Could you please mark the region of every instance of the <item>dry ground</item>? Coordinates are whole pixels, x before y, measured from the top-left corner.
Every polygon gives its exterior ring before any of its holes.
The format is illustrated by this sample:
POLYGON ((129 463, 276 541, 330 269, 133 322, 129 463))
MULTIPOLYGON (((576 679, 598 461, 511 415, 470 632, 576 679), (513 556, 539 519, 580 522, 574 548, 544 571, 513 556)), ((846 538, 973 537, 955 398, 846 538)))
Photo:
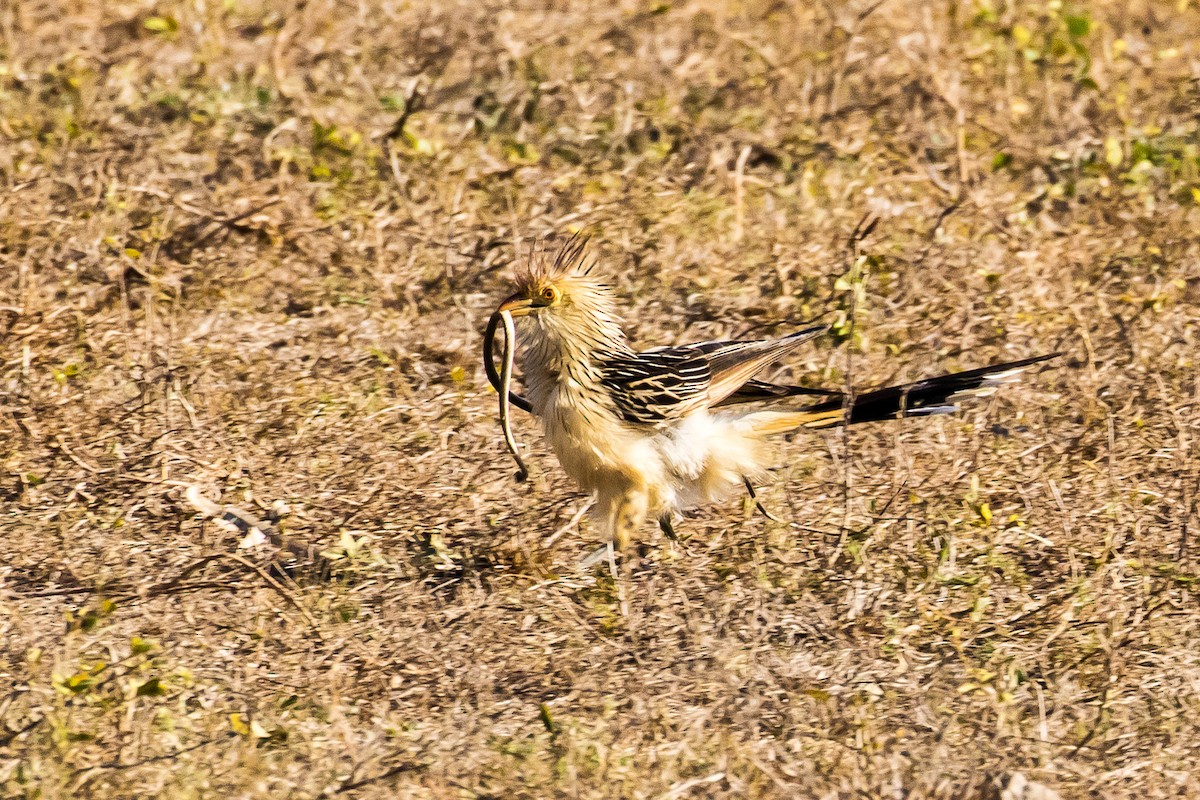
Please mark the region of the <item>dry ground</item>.
POLYGON ((4 0, 0 19, 0 796, 28 798, 472 797, 994 797, 1018 775, 1068 797, 1193 797, 1200 766, 1200 521, 1200 334, 1200 11, 1195 0, 1078 3, 977 0, 930 3, 592 2, 141 0, 4 0), (478 357, 480 329, 505 288, 519 247, 586 228, 643 344, 781 331, 819 316, 838 329, 783 370, 792 379, 865 386, 1060 349, 1059 364, 955 417, 873 426, 786 441, 764 500, 787 524, 752 516, 737 498, 682 522, 679 547, 652 532, 623 617, 612 581, 573 566, 597 544, 586 524, 543 546, 585 501, 557 472, 528 419, 517 421, 538 473, 532 485, 513 484, 478 357), (285 532, 336 557, 331 575, 283 574, 184 502, 186 482, 248 508, 286 501, 285 532), (867 213, 881 220, 854 261, 846 238, 867 213))

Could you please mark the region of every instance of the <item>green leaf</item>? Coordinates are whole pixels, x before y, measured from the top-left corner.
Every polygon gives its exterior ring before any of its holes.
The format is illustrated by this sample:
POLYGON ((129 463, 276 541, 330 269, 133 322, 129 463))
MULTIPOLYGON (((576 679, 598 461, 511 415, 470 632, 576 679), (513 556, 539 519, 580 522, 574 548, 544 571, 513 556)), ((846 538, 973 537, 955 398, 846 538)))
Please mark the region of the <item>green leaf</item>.
POLYGON ((527 165, 539 163, 540 153, 536 146, 530 143, 513 140, 504 142, 503 147, 506 158, 511 164, 520 165, 527 165))
POLYGON ((1148 162, 1152 164, 1156 163, 1160 154, 1158 152, 1152 144, 1144 140, 1137 140, 1131 143, 1131 154, 1130 161, 1134 164, 1144 161, 1148 162))
POLYGON ((554 721, 549 707, 544 703, 539 704, 539 718, 547 732, 556 734, 558 726, 554 721))
POLYGON ((1069 15, 1065 17, 1067 25, 1068 32, 1071 37, 1076 39, 1084 37, 1090 32, 1091 26, 1091 21, 1087 16, 1081 15, 1069 15))
POLYGON ((157 33, 175 33, 178 29, 178 23, 173 17, 167 16, 154 16, 146 19, 143 24, 147 30, 157 33))
POLYGON ((158 697, 166 694, 166 690, 159 678, 151 678, 139 686, 136 692, 136 697, 158 697))
POLYGON ((1105 141, 1105 159, 1109 166, 1115 169, 1121 165, 1124 159, 1124 153, 1120 141, 1114 136, 1109 136, 1105 141))
POLYGON ((235 712, 229 715, 229 721, 231 730, 235 733, 242 736, 249 736, 251 732, 251 728, 247 723, 243 714, 235 712))
POLYGON ((95 681, 91 674, 87 672, 78 672, 62 681, 61 685, 71 693, 76 694, 85 694, 95 685, 95 681))

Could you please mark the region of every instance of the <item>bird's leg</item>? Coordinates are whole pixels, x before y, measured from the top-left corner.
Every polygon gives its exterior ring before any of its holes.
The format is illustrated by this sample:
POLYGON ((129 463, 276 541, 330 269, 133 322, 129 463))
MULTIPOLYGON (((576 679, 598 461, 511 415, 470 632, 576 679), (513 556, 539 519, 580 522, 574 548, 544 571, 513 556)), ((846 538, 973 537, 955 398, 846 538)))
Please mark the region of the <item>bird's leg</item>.
POLYGON ((637 489, 630 489, 623 494, 615 505, 612 522, 612 529, 613 539, 618 549, 624 553, 628 550, 634 534, 641 525, 647 512, 648 504, 648 498, 645 492, 637 489))
POLYGON ((783 522, 781 520, 769 512, 758 499, 755 489, 748 477, 743 476, 743 481, 750 498, 751 498, 759 512, 768 519, 777 522, 783 522))
POLYGON ((615 558, 615 549, 613 541, 609 540, 602 548, 606 555, 611 577, 615 587, 619 587, 619 574, 615 558))
POLYGON ((643 521, 647 510, 648 500, 646 493, 635 488, 629 488, 619 494, 615 492, 602 492, 596 497, 597 512, 596 516, 607 542, 584 560, 581 565, 588 569, 607 559, 615 564, 614 550, 620 552, 623 560, 628 560, 630 547, 634 534, 643 521))
POLYGON ((666 536, 673 541, 679 542, 678 535, 673 526, 671 518, 670 512, 664 512, 658 519, 659 527, 666 536))
POLYGON ((647 492, 641 487, 629 487, 612 506, 613 512, 611 520, 612 541, 616 548, 621 551, 621 577, 615 581, 622 617, 628 621, 630 617, 629 588, 632 584, 632 571, 638 555, 631 548, 633 537, 643 523, 648 509, 649 499, 647 492))

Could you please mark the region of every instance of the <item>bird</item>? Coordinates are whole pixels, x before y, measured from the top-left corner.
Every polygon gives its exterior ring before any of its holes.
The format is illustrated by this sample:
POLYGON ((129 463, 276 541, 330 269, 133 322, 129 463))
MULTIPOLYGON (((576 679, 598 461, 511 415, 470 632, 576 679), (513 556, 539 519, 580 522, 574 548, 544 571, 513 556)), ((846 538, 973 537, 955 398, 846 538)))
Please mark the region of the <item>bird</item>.
POLYGON ((484 362, 493 386, 502 391, 492 361, 490 338, 499 315, 505 311, 516 322, 524 396, 512 393, 513 402, 540 418, 546 441, 567 475, 594 498, 593 515, 606 541, 625 553, 648 518, 656 519, 663 532, 675 539, 672 520, 682 511, 723 499, 743 486, 753 494, 751 479, 765 473, 775 460, 769 437, 799 430, 957 412, 957 401, 967 396, 986 396, 1034 366, 1060 355, 1051 353, 855 394, 772 383, 756 379, 756 374, 829 330, 827 325, 811 325, 779 338, 708 341, 636 351, 625 333, 614 290, 586 259, 586 239, 576 236, 551 257, 536 253, 516 274, 516 291, 499 304, 485 338, 484 362), (792 407, 805 394, 823 399, 792 407))

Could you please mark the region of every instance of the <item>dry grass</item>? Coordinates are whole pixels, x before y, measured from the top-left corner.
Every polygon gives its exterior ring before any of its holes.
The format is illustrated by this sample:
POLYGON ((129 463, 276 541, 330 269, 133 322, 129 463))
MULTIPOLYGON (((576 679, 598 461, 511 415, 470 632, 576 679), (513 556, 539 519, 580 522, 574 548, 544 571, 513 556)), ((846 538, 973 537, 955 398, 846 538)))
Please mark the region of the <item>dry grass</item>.
POLYGON ((0 9, 0 795, 16 797, 995 797, 1016 772, 1067 797, 1183 797, 1200 769, 1200 609, 1197 605, 1200 249, 1197 2, 784 4, 769 2, 478 3, 8 0, 0 9), (1060 365, 959 416, 794 438, 763 501, 794 525, 755 518, 736 500, 682 523, 682 547, 651 535, 623 618, 611 582, 573 567, 595 544, 586 525, 540 547, 582 504, 520 418, 517 437, 534 445, 535 482, 515 486, 478 358, 479 335, 521 245, 586 227, 643 344, 779 330, 822 315, 840 330, 789 367, 790 377, 864 386, 1062 348, 1060 365), (271 553, 235 550, 238 538, 195 516, 181 494, 188 481, 243 507, 289 502, 284 531, 339 556, 332 578, 270 571, 271 553), (881 217, 855 268, 845 238, 867 212, 881 217))

